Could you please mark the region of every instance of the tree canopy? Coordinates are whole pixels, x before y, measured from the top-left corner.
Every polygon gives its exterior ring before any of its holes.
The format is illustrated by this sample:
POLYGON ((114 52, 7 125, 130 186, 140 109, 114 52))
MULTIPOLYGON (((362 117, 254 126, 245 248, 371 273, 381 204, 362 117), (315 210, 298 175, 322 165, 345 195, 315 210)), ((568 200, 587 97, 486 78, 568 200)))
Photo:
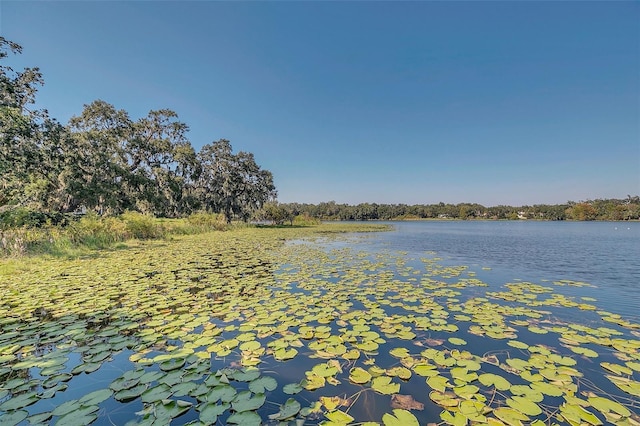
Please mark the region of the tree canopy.
POLYGON ((21 54, 22 47, 0 36, 0 149, 0 209, 15 206, 23 206, 43 211, 70 212, 81 208, 107 214, 133 210, 165 217, 176 217, 200 210, 223 213, 229 222, 234 218, 246 220, 267 201, 276 197, 276 191, 271 172, 260 168, 251 153, 243 152, 233 153, 231 143, 224 139, 204 145, 198 153, 187 138, 188 126, 180 121, 177 113, 169 109, 151 110, 146 117, 135 120, 126 112, 102 100, 96 100, 84 106, 82 112, 64 125, 49 117, 47 110, 34 109, 36 90, 45 82, 38 68, 27 68, 19 72, 3 64, 10 54, 21 54))
MULTIPOLYGON (((551 205, 547 204, 539 204, 531 206, 509 206, 503 205, 487 207, 474 203, 460 203, 456 204, 444 203, 419 205, 362 203, 355 205, 339 204, 332 201, 315 204, 305 204, 293 203, 281 204, 277 206, 295 216, 300 215, 305 215, 322 220, 401 220, 424 219, 496 219, 579 220, 640 220, 640 197, 628 195, 626 199, 600 199, 577 202, 569 201, 564 204, 551 205)), ((278 216, 273 212, 273 206, 268 206, 267 213, 278 216)))

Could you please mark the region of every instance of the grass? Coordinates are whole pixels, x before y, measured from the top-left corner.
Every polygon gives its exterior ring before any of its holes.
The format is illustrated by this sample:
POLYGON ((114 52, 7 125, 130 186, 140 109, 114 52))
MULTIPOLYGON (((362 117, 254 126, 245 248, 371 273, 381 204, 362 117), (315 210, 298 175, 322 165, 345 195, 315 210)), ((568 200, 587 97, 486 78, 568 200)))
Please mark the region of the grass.
MULTIPOLYGON (((118 217, 102 217, 95 214, 88 214, 77 220, 64 225, 53 225, 49 222, 39 226, 29 224, 19 227, 0 228, 0 259, 40 256, 67 257, 73 258, 90 255, 96 251, 120 249, 136 241, 168 239, 181 235, 192 235, 215 231, 231 231, 258 226, 241 222, 227 223, 222 214, 196 213, 181 219, 161 219, 135 212, 126 212, 118 217)), ((324 224, 299 215, 292 225, 281 225, 277 227, 291 228, 319 227, 321 233, 365 232, 387 230, 388 226, 376 224, 348 224, 340 223, 324 224)))

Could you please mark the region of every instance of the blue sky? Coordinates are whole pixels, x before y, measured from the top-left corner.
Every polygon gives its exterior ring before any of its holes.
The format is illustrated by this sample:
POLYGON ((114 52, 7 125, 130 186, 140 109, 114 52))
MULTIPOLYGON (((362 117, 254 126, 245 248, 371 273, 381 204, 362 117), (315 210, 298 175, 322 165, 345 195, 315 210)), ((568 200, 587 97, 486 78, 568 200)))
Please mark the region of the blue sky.
POLYGON ((159 2, 147 1, 57 2, 0 0, 0 35, 23 45, 23 54, 6 62, 14 67, 39 66, 46 82, 38 94, 38 104, 63 123, 93 100, 102 99, 138 118, 152 109, 171 108, 190 126, 189 139, 196 149, 222 137, 230 140, 235 150, 253 151, 260 166, 273 172, 281 202, 397 203, 418 204, 474 202, 487 206, 554 203, 640 194, 640 2, 159 2))

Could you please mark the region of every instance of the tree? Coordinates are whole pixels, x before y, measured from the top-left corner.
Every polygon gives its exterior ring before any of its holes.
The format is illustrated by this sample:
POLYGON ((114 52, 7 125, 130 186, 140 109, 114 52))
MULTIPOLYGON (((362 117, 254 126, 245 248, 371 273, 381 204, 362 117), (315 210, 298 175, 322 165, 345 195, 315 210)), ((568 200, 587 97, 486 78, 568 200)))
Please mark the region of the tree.
POLYGON ((292 225, 295 216, 292 211, 288 206, 272 201, 264 204, 261 211, 261 215, 260 219, 270 221, 276 225, 282 225, 286 220, 292 225))
POLYGON ((77 167, 70 181, 74 183, 69 187, 77 203, 98 211, 118 213, 126 209, 133 209, 159 216, 174 217, 193 211, 198 204, 193 195, 195 180, 200 169, 194 149, 186 138, 187 125, 177 120, 178 116, 174 111, 166 109, 149 112, 147 116, 134 122, 125 110, 118 110, 111 104, 99 100, 85 106, 81 115, 70 120, 69 127, 76 141, 75 163, 77 167))
POLYGON ((596 220, 598 212, 590 203, 585 202, 581 202, 573 205, 567 209, 566 213, 568 217, 575 220, 585 221, 596 220))
POLYGON ((178 116, 173 110, 164 109, 151 112, 144 118, 134 124, 134 137, 127 146, 128 159, 133 181, 138 188, 138 192, 144 194, 135 202, 138 209, 160 216, 176 217, 197 207, 197 203, 193 196, 195 180, 200 170, 195 151, 185 136, 189 126, 177 120, 178 116))
MULTIPOLYGON (((35 135, 46 116, 46 111, 31 110, 29 106, 34 103, 37 87, 43 84, 42 76, 38 68, 26 68, 21 72, 14 71, 11 67, 0 64, 0 205, 9 203, 13 204, 17 203, 16 197, 24 198, 24 183, 29 181, 33 166, 38 163, 38 147, 34 140, 35 135)), ((0 36, 0 61, 4 61, 10 54, 19 54, 23 51, 21 46, 0 36)))
POLYGON ((69 190, 77 205, 81 205, 101 213, 118 213, 135 205, 135 184, 129 162, 130 154, 128 144, 134 133, 134 125, 126 111, 117 109, 101 99, 84 106, 81 116, 71 117, 69 124, 69 128, 73 135, 76 146, 73 160, 75 168, 69 177, 69 190))
POLYGON ((264 203, 270 199, 275 198, 276 193, 271 172, 261 169, 255 162, 253 154, 240 151, 236 156, 232 152, 232 146, 228 140, 220 139, 219 141, 203 146, 198 154, 198 158, 202 169, 197 185, 198 189, 198 194, 207 210, 223 213, 228 223, 236 216, 247 222, 253 212, 261 208, 264 203))

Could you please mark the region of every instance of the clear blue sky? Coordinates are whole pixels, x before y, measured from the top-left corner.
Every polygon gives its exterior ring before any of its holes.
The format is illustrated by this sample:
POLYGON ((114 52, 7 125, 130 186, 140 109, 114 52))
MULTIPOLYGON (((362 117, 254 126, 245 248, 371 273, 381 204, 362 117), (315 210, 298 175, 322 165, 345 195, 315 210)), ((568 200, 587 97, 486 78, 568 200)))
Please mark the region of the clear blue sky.
POLYGON ((46 81, 38 96, 38 104, 63 123, 93 100, 102 99, 138 118, 152 109, 171 108, 190 126, 189 138, 196 149, 222 137, 230 140, 235 150, 253 151, 260 166, 273 172, 281 201, 358 203, 364 202, 417 204, 475 202, 488 206, 554 203, 640 194, 640 2, 151 2, 57 2, 1 0, 0 5, 0 34, 24 46, 23 54, 6 62, 14 67, 39 66, 46 81))

